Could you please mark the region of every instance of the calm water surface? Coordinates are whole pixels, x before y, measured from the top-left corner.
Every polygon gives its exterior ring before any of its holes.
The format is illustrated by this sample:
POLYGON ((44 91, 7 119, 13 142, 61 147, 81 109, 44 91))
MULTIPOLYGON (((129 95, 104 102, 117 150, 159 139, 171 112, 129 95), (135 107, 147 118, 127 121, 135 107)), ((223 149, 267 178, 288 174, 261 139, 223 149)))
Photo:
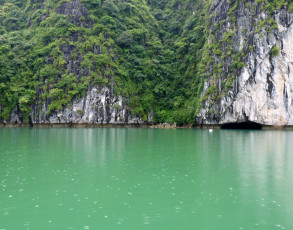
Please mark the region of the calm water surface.
POLYGON ((0 230, 13 230, 29 229, 38 230, 91 229, 123 229, 127 230, 150 229, 166 230, 170 229, 219 230, 242 229, 293 229, 293 131, 232 131, 214 130, 213 134, 206 130, 195 130, 183 129, 177 130, 104 128, 90 129, 57 129, 1 128, 0 133, 0 230))

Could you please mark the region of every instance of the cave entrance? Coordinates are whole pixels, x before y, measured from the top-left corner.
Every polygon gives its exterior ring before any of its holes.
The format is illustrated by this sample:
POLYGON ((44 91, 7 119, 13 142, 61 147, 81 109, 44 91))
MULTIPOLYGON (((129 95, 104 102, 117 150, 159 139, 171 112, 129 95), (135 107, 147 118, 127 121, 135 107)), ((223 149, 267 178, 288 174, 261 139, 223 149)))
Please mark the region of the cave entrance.
POLYGON ((262 129, 262 125, 258 123, 249 121, 244 121, 246 122, 229 123, 223 124, 221 127, 221 129, 243 129, 258 130, 262 129))

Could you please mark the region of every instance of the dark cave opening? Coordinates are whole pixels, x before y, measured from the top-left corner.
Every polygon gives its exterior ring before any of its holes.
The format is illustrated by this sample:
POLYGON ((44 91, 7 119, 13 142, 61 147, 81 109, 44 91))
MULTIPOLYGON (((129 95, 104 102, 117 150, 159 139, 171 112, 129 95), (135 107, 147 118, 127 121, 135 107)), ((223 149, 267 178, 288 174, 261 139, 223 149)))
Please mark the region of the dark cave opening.
POLYGON ((245 121, 247 122, 230 123, 223 124, 221 127, 221 129, 244 129, 248 130, 246 129, 253 130, 260 130, 262 129, 262 125, 258 123, 249 121, 245 121))

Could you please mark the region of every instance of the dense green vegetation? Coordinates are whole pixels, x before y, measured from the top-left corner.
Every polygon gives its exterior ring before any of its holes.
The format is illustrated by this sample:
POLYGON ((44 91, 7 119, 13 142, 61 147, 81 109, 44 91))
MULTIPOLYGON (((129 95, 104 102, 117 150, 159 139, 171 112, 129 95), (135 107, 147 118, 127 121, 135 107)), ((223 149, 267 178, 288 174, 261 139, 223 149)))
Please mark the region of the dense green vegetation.
MULTIPOLYGON (((254 46, 247 44, 247 50, 238 51, 231 44, 236 31, 234 14, 242 0, 230 0, 226 19, 212 24, 213 19, 218 15, 209 14, 208 11, 213 1, 194 0, 39 0, 0 0, 0 104, 4 109, 0 115, 4 120, 8 118, 12 110, 17 107, 21 112, 25 121, 27 121, 33 104, 39 107, 45 104, 49 107, 48 115, 71 105, 73 99, 83 97, 90 86, 113 86, 115 95, 122 95, 131 112, 145 120, 152 109, 155 113, 154 122, 165 122, 181 124, 192 124, 198 109, 207 99, 218 100, 233 87, 233 80, 244 66, 245 52, 253 52, 254 46), (203 80, 210 78, 211 86, 201 98, 203 80), (231 31, 218 32, 227 23, 231 24, 231 31), (222 92, 216 86, 217 79, 222 78, 222 92), (67 4, 73 1, 76 8, 74 12, 67 4)), ((255 4, 261 6, 261 10, 268 12, 273 15, 274 10, 287 7, 289 11, 293 9, 291 1, 279 1, 257 0, 255 4)), ((271 17, 263 21, 257 21, 254 32, 259 33, 264 29, 274 29, 277 25, 271 17)), ((273 56, 278 55, 279 51, 277 46, 272 51, 273 56)), ((246 3, 247 12, 253 11, 252 6, 246 3)))
POLYGON ((200 59, 200 51, 205 43, 204 28, 206 15, 202 12, 208 8, 203 2, 194 0, 189 2, 183 0, 161 1, 150 0, 146 1, 137 0, 127 1, 109 0, 105 1, 95 0, 81 0, 81 2, 90 12, 85 11, 81 17, 66 15, 62 11, 63 4, 71 1, 65 0, 28 1, 16 0, 0 1, 0 102, 4 109, 1 115, 3 119, 7 119, 13 108, 18 107, 27 121, 33 103, 41 106, 45 103, 49 105, 49 113, 55 112, 69 105, 74 98, 84 96, 88 87, 92 85, 113 85, 117 95, 123 95, 127 100, 128 105, 133 114, 140 115, 143 119, 147 119, 147 114, 153 109, 155 113, 155 122, 163 122, 192 123, 198 101, 200 90, 200 81, 197 75, 197 64, 200 59))

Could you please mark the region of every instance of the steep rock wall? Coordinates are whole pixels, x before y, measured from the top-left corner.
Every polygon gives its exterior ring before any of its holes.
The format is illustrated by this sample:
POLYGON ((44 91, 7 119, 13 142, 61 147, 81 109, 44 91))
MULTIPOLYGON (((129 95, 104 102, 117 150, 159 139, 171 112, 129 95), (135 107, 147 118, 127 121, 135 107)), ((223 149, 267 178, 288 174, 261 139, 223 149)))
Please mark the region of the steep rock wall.
POLYGON ((60 14, 68 15, 70 18, 71 23, 78 25, 80 24, 81 27, 91 27, 92 25, 91 21, 87 20, 89 15, 89 11, 85 6, 81 4, 80 0, 73 0, 69 2, 64 2, 57 10, 56 12, 60 14), (85 18, 82 20, 80 20, 81 17, 85 18))
MULTIPOLYGON (((152 114, 150 113, 147 121, 143 120, 138 116, 131 114, 131 108, 127 107, 128 98, 114 95, 114 86, 111 86, 113 76, 107 76, 109 81, 101 86, 96 85, 92 82, 89 84, 84 97, 76 97, 60 110, 56 110, 50 111, 49 107, 52 102, 51 98, 42 99, 43 88, 39 87, 35 101, 30 107, 31 111, 27 119, 25 119, 18 105, 12 110, 8 119, 4 120, 0 117, 0 124, 9 124, 13 125, 30 124, 42 124, 46 125, 53 124, 102 124, 116 124, 121 125, 128 124, 132 125, 152 123, 152 114)), ((80 27, 93 27, 93 22, 88 19, 89 11, 79 0, 73 0, 64 2, 54 11, 58 14, 66 15, 71 23, 80 27)), ((76 74, 78 80, 82 77, 88 77, 91 71, 88 68, 80 66, 84 59, 84 55, 80 54, 74 45, 63 44, 58 47, 62 53, 65 63, 63 72, 76 74), (77 57, 72 59, 72 51, 77 57)), ((73 42, 77 41, 84 42, 81 33, 72 33, 69 37, 73 42)), ((93 54, 103 54, 101 45, 93 45, 93 54)), ((56 59, 48 54, 43 64, 52 64, 56 59)), ((111 47, 107 47, 105 53, 110 54, 111 47)), ((46 20, 48 15, 42 16, 42 21, 46 20)), ((0 115, 4 109, 0 103, 0 115)), ((48 86, 48 94, 52 88, 52 86, 48 86)), ((113 62, 116 58, 111 57, 113 62)), ((61 78, 60 75, 56 77, 61 78)))
MULTIPOLYGON (((49 109, 47 103, 41 106, 33 105, 29 118, 31 124, 42 124, 46 125, 51 124, 90 124, 94 125, 114 124, 122 125, 127 124, 134 124, 132 125, 151 123, 151 116, 149 116, 148 122, 142 121, 139 117, 130 115, 131 113, 123 101, 122 96, 113 96, 113 89, 106 87, 93 87, 88 89, 85 97, 73 100, 72 104, 60 111, 48 114, 49 109)), ((9 120, 4 123, 15 124, 15 125, 24 123, 19 110, 16 107, 12 112, 9 120)))
POLYGON ((223 26, 218 30, 211 30, 215 40, 224 41, 219 44, 219 49, 222 56, 213 53, 214 63, 209 70, 211 75, 205 82, 203 95, 208 93, 209 88, 214 87, 214 92, 208 96, 201 110, 197 120, 198 124, 220 124, 234 122, 253 121, 264 125, 275 126, 293 126, 293 64, 293 14, 288 11, 288 7, 284 6, 280 9, 275 9, 273 13, 269 12, 255 1, 229 3, 225 0, 215 2, 211 10, 214 16, 211 23, 223 26), (216 66, 223 66, 219 75, 212 69, 216 66), (230 77, 231 86, 227 86, 230 77), (237 63, 241 68, 237 69, 237 63), (230 9, 234 7, 234 12, 230 9), (225 56, 227 53, 232 55, 225 56), (232 66, 236 66, 236 70, 232 66))

